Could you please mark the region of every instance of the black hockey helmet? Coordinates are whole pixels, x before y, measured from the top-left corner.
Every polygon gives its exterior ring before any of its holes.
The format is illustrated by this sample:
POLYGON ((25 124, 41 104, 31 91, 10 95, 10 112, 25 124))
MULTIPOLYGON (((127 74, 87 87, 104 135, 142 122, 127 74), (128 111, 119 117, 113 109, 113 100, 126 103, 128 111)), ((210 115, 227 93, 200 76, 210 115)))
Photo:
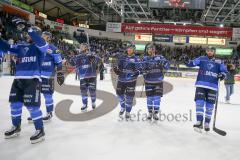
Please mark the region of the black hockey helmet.
POLYGON ((213 50, 215 53, 216 49, 216 48, 212 46, 209 46, 205 49, 208 50, 213 50))
POLYGON ((130 42, 126 44, 126 49, 131 48, 135 51, 136 50, 136 46, 135 46, 134 42, 130 42))
POLYGON ((47 31, 45 31, 41 33, 43 34, 41 35, 45 35, 48 36, 51 40, 52 38, 52 33, 47 31))
POLYGON ((151 48, 156 49, 156 45, 153 43, 148 43, 145 47, 145 51, 146 51, 151 48))
POLYGON ((145 50, 145 54, 147 54, 148 50, 151 49, 155 49, 156 51, 156 45, 153 43, 149 43, 147 44, 146 44, 145 48, 144 52, 145 50))

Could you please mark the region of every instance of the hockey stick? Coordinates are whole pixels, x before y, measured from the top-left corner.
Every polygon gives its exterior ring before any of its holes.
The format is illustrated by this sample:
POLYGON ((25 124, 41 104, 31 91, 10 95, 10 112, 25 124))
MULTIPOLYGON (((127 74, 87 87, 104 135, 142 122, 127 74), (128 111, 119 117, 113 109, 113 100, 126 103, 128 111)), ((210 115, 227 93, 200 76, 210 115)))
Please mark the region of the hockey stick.
POLYGON ((145 81, 143 81, 142 89, 141 92, 140 97, 142 97, 143 92, 145 84, 145 81))
POLYGON ((214 114, 213 127, 213 131, 222 136, 226 136, 227 132, 217 128, 216 125, 216 117, 217 113, 218 101, 219 94, 220 84, 219 86, 220 82, 221 81, 218 81, 218 85, 217 98, 216 96, 217 100, 216 98, 215 110, 214 114))

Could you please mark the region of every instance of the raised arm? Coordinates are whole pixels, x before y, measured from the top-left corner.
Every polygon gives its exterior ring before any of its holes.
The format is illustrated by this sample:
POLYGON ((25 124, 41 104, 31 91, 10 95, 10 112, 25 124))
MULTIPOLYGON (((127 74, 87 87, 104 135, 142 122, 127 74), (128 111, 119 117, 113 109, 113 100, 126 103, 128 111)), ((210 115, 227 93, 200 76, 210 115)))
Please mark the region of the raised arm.
POLYGON ((4 52, 8 52, 8 51, 14 54, 18 54, 18 47, 17 46, 8 44, 8 42, 0 38, 0 50, 2 50, 4 52))
POLYGON ((199 58, 195 58, 194 60, 189 60, 184 62, 187 67, 192 67, 199 66, 201 61, 201 57, 197 57, 199 58))
POLYGON ((160 64, 163 68, 163 69, 168 70, 170 67, 170 63, 165 57, 161 56, 159 57, 157 57, 158 64, 159 62, 160 64))
POLYGON ((49 48, 49 44, 36 32, 31 28, 28 30, 28 33, 31 38, 36 45, 42 53, 46 53, 48 48, 49 48))

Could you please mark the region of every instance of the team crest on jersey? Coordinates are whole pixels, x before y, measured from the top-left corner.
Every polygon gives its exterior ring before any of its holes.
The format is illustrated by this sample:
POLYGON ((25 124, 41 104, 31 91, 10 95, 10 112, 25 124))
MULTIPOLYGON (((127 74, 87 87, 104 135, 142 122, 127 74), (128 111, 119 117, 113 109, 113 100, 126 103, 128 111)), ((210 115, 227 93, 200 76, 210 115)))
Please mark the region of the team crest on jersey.
POLYGON ((161 60, 161 57, 157 56, 156 58, 155 56, 155 60, 161 60))
POLYGON ((207 66, 208 70, 210 70, 215 66, 211 63, 208 63, 207 66))
POLYGON ((47 52, 48 54, 52 54, 53 53, 52 49, 48 49, 47 52))
POLYGON ((136 60, 134 59, 129 59, 130 62, 134 62, 136 60))
POLYGON ((29 49, 28 47, 24 47, 24 52, 27 53, 29 49))

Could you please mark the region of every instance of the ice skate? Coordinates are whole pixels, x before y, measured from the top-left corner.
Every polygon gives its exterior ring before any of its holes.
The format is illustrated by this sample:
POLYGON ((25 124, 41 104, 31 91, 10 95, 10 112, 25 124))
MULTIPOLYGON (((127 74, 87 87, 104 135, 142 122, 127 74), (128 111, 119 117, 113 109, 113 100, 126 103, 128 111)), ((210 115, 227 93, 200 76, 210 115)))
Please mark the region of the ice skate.
POLYGON ((83 105, 81 109, 82 112, 86 112, 87 110, 87 105, 83 105))
POLYGON ((34 134, 34 136, 33 134, 30 138, 31 143, 33 144, 38 143, 46 139, 44 138, 45 134, 44 129, 40 129, 42 130, 36 130, 34 134))
POLYGON ((159 119, 158 113, 160 112, 156 111, 155 111, 153 115, 153 120, 158 121, 159 119))
POLYGON ((209 133, 210 129, 209 123, 205 123, 204 125, 204 129, 207 133, 208 131, 209 133))
POLYGON ((147 120, 150 121, 151 121, 153 117, 153 113, 151 111, 148 113, 147 120))
POLYGON ((96 109, 96 104, 94 103, 93 102, 92 107, 93 110, 96 109))
POLYGON ((33 121, 31 117, 28 117, 27 119, 29 124, 33 123, 33 121))
POLYGON ((195 131, 201 133, 202 133, 203 125, 202 121, 197 121, 197 123, 193 125, 195 131))
POLYGON ((120 113, 119 111, 119 116, 122 117, 125 112, 125 108, 121 108, 120 113))
POLYGON ((43 122, 47 122, 51 121, 51 120, 53 116, 51 111, 49 114, 48 112, 46 116, 42 118, 43 120, 43 122))
POLYGON ((126 111, 125 116, 126 121, 130 120, 130 114, 131 113, 127 112, 126 111))
POLYGON ((19 126, 11 126, 13 127, 9 130, 5 132, 5 139, 10 139, 11 138, 18 137, 20 135, 21 127, 19 126))

